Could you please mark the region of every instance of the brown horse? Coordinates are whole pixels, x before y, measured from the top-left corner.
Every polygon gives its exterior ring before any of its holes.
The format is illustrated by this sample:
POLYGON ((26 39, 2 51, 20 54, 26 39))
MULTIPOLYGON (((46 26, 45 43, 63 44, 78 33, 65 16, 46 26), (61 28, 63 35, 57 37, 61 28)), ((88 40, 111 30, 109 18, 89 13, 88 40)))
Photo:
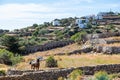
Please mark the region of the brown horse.
POLYGON ((30 63, 31 65, 31 69, 36 70, 34 69, 39 70, 40 65, 40 61, 44 58, 41 57, 38 57, 36 60, 30 61, 29 65, 30 63))

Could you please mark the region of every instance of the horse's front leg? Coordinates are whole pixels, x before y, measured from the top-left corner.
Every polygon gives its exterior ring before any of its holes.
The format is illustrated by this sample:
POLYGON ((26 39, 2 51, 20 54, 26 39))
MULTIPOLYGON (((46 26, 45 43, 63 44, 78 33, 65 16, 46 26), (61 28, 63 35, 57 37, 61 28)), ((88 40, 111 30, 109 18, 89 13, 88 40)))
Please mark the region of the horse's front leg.
POLYGON ((36 66, 36 70, 39 70, 39 66, 40 65, 36 66))
POLYGON ((37 70, 39 70, 39 65, 38 68, 37 70))
POLYGON ((31 69, 33 69, 33 66, 31 64, 31 69))

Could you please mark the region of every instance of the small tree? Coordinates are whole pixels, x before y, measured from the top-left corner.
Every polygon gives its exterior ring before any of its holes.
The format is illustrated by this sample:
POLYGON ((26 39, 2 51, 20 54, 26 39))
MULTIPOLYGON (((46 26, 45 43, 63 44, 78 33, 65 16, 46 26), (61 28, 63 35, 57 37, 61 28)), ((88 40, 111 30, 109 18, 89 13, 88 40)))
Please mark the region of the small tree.
POLYGON ((53 56, 49 56, 46 61, 46 67, 58 67, 57 60, 55 60, 53 56))
POLYGON ((108 32, 113 29, 116 28, 111 24, 109 25, 107 25, 106 28, 107 32, 108 32))
POLYGON ((90 23, 88 23, 86 29, 91 29, 92 28, 92 24, 90 23))
POLYGON ((38 24, 34 23, 36 24, 33 24, 34 29, 35 28, 38 27, 38 24))
POLYGON ((14 53, 19 53, 19 42, 18 44, 19 40, 17 37, 13 36, 4 35, 1 40, 2 47, 3 46, 7 47, 8 48, 6 49, 14 53))
POLYGON ((39 33, 38 31, 39 35, 44 35, 48 33, 49 33, 49 31, 45 29, 41 29, 40 31, 39 29, 39 33))
POLYGON ((12 52, 10 52, 4 49, 0 49, 0 58, 3 62, 3 64, 12 65, 14 65, 18 63, 22 60, 22 57, 21 56, 16 54, 15 56, 12 52))
POLYGON ((79 42, 84 41, 86 33, 87 32, 82 31, 84 32, 79 32, 72 36, 71 39, 78 43, 81 43, 79 42))
POLYGON ((37 29, 34 33, 33 31, 33 36, 37 37, 39 33, 37 29))

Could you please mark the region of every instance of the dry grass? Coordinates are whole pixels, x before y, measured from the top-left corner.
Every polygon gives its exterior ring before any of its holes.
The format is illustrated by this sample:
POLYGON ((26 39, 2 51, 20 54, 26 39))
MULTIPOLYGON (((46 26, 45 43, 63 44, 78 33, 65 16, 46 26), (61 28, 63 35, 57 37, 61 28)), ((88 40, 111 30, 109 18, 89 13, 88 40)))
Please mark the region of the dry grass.
MULTIPOLYGON (((67 56, 69 55, 57 56, 53 56, 58 60, 58 64, 59 68, 75 67, 82 66, 94 65, 103 64, 119 64, 120 62, 120 55, 111 55, 95 54, 84 54, 80 55, 75 55, 67 56)), ((33 54, 27 55, 29 56, 24 56, 24 61, 20 63, 17 65, 17 69, 23 69, 27 70, 25 69, 30 69, 29 61, 34 59, 39 56, 44 56, 42 57, 47 58, 48 55, 52 55, 57 54, 62 52, 63 53, 67 53, 72 51, 77 50, 81 48, 82 47, 76 44, 71 44, 73 45, 69 45, 61 48, 53 49, 48 51, 38 52, 33 54)), ((41 64, 41 66, 39 66, 43 69, 47 69, 45 67, 45 61, 42 61, 41 64)))
MULTIPOLYGON (((103 46, 116 47, 120 47, 120 43, 118 42, 114 42, 116 43, 106 44, 99 44, 97 45, 103 46)), ((103 38, 106 40, 113 40, 111 41, 115 40, 120 41, 120 37, 111 37, 107 38, 103 38)))
MULTIPOLYGON (((119 64, 120 62, 120 55, 110 55, 96 54, 84 54, 80 55, 73 55, 69 56, 65 55, 61 56, 54 56, 56 60, 57 58, 58 62, 58 67, 61 68, 75 67, 86 66, 98 65, 105 64, 119 64)), ((23 62, 17 65, 17 69, 30 69, 30 64, 29 66, 28 62, 23 62)), ((41 68, 44 69, 45 69, 45 61, 41 62, 41 68)))
POLYGON ((108 64, 119 64, 120 62, 120 55, 111 55, 113 56, 109 55, 97 54, 98 55, 94 54, 81 54, 83 55, 78 55, 64 56, 56 56, 56 58, 61 58, 62 60, 63 61, 58 61, 59 67, 63 67, 61 68, 68 67, 72 67, 87 66, 93 65, 108 64))
MULTIPOLYGON (((57 58, 58 62, 58 67, 61 68, 73 67, 86 66, 94 65, 107 64, 120 64, 120 55, 111 55, 95 54, 82 54, 80 55, 69 55, 71 56, 66 55, 58 56, 54 56, 56 60, 57 58)), ((73 45, 69 45, 61 48, 54 49, 47 51, 39 52, 25 56, 24 55, 24 60, 20 63, 17 65, 16 64, 16 69, 19 69, 26 70, 30 69, 29 61, 33 60, 34 59, 39 56, 44 56, 42 57, 47 58, 48 55, 52 55, 57 54, 62 52, 63 53, 67 53, 72 51, 77 50, 81 48, 82 47, 76 44, 71 44, 73 45)), ((41 66, 39 66, 43 69, 46 69, 45 65, 45 61, 42 61, 41 64, 41 66)), ((0 67, 1 69, 5 67, 5 66, 1 67, 0 67)))
MULTIPOLYGON (((33 60, 37 57, 39 56, 43 56, 45 58, 50 55, 52 55, 62 53, 66 53, 76 50, 80 49, 81 46, 77 44, 73 44, 60 48, 58 48, 46 51, 41 52, 37 52, 26 56, 24 56, 24 61, 19 64, 18 64, 17 68, 20 69, 30 69, 29 61, 33 60), (24 67, 25 66, 27 67, 24 67)), ((45 62, 41 62, 42 66, 43 69, 45 66, 45 62)))
POLYGON ((105 38, 103 39, 110 40, 120 40, 120 37, 111 37, 107 38, 105 38))
POLYGON ((75 50, 79 50, 81 46, 77 44, 73 44, 63 47, 50 50, 41 52, 38 52, 25 56, 25 61, 29 61, 29 59, 34 59, 39 56, 45 56, 57 54, 62 53, 67 53, 71 52, 75 50))
POLYGON ((113 43, 111 44, 99 44, 100 46, 104 46, 115 47, 120 47, 120 43, 113 43))
POLYGON ((6 72, 9 68, 9 66, 2 64, 0 64, 0 70, 5 70, 6 72))

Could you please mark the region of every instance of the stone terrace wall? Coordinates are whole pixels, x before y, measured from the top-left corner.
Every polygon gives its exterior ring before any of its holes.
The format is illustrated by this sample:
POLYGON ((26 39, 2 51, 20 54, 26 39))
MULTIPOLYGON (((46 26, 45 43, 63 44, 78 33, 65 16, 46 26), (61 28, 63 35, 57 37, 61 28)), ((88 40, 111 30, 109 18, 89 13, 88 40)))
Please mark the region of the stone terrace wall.
POLYGON ((26 52, 24 53, 31 53, 39 51, 44 51, 56 48, 61 47, 74 43, 74 41, 70 40, 66 40, 62 41, 55 41, 49 42, 43 45, 32 46, 26 47, 26 52))
POLYGON ((116 53, 116 54, 120 53, 120 47, 110 46, 97 46, 96 48, 96 52, 102 52, 108 54, 116 53))
POLYGON ((104 38, 102 39, 96 39, 92 40, 97 43, 95 44, 109 44, 116 43, 120 43, 120 40, 105 40, 104 38))
MULTIPOLYGON (((12 71, 10 72, 15 72, 13 73, 17 72, 17 75, 2 77, 0 77, 0 80, 56 80, 60 77, 67 77, 73 70, 78 69, 83 70, 84 74, 87 75, 93 75, 95 72, 103 70, 104 71, 108 72, 109 74, 112 73, 119 73, 120 71, 120 64, 108 64, 110 65, 105 65, 91 66, 79 67, 75 68, 61 69, 54 70, 40 71, 30 71, 32 72, 28 71, 23 71, 22 74, 23 75, 18 75, 18 71, 12 71)), ((21 70, 20 73, 21 74, 21 70)))
POLYGON ((93 39, 102 38, 106 38, 116 36, 120 36, 120 32, 109 32, 107 33, 95 34, 90 34, 86 35, 86 39, 89 40, 92 38, 93 39))
POLYGON ((75 54, 88 53, 90 52, 94 49, 91 47, 87 47, 87 48, 75 50, 67 53, 61 53, 63 52, 56 54, 54 55, 67 55, 65 54, 70 55, 75 54))

